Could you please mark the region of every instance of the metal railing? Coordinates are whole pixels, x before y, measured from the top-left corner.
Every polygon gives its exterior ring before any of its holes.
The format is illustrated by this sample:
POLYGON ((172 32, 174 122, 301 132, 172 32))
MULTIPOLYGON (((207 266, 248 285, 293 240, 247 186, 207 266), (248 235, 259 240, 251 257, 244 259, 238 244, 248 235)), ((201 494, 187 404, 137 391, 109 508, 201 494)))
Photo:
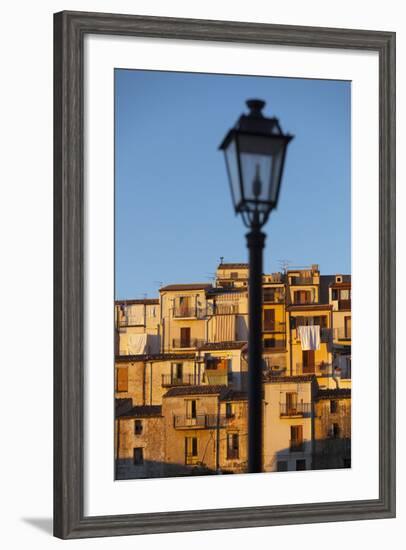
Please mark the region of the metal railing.
POLYGON ((290 285, 293 286, 299 285, 316 284, 314 281, 313 277, 308 277, 292 276, 290 279, 290 285))
POLYGON ((301 402, 294 405, 285 403, 280 403, 280 417, 286 416, 284 417, 295 416, 303 416, 311 413, 311 403, 303 403, 301 402))
POLYGON ((266 340, 264 340, 264 346, 263 344, 264 351, 269 350, 285 350, 286 348, 286 343, 285 339, 276 339, 272 344, 272 345, 266 343, 266 340))
POLYGON ((339 300, 338 303, 338 310, 351 310, 351 299, 348 299, 344 300, 339 300))
POLYGON ((174 415, 174 428, 181 429, 195 429, 197 428, 214 429, 218 427, 224 427, 232 418, 225 415, 211 414, 198 414, 194 417, 190 417, 186 415, 174 415))
POLYGON ((204 318, 205 314, 205 310, 203 308, 191 307, 185 307, 179 306, 181 307, 175 307, 173 311, 173 317, 176 318, 195 318, 199 319, 204 318))
POLYGON ((289 448, 290 452, 303 452, 304 450, 304 441, 302 440, 290 440, 289 443, 289 448))
POLYGON ((263 302, 266 303, 284 303, 285 298, 284 293, 278 293, 272 294, 274 293, 268 293, 264 291, 263 294, 263 302))
POLYGON ((206 428, 206 414, 201 414, 193 417, 189 417, 185 415, 174 415, 174 428, 189 428, 193 429, 198 428, 206 428))
POLYGON ((312 365, 305 365, 302 363, 295 363, 296 371, 292 374, 297 375, 309 374, 332 375, 332 364, 324 362, 320 362, 312 365))
POLYGON ((162 374, 162 386, 175 386, 194 385, 198 383, 198 377, 193 374, 185 374, 181 376, 177 376, 169 374, 170 375, 162 374))
MULTIPOLYGON (((323 343, 327 343, 331 340, 333 333, 332 329, 330 328, 320 328, 320 341, 323 343)), ((296 340, 300 340, 299 334, 297 329, 300 327, 296 327, 296 340)))
POLYGON ((196 348, 202 346, 205 342, 205 340, 201 339, 193 338, 187 339, 175 338, 173 339, 172 340, 172 347, 175 348, 196 348))
POLYGON ((338 327, 334 329, 334 339, 341 340, 351 340, 351 328, 342 327, 338 327))
POLYGON ((263 329, 264 331, 275 332, 285 332, 285 328, 286 324, 283 322, 274 321, 270 320, 264 320, 263 323, 263 329))

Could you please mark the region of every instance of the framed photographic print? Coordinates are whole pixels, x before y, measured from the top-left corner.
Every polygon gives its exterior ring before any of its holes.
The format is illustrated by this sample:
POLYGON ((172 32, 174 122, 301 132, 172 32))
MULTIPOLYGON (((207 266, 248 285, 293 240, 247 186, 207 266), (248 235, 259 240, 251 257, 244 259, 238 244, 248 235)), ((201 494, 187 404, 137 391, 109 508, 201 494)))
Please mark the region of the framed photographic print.
POLYGON ((61 538, 74 538, 394 517, 395 513, 395 34, 386 32, 72 12, 55 14, 55 183, 54 534, 61 538))

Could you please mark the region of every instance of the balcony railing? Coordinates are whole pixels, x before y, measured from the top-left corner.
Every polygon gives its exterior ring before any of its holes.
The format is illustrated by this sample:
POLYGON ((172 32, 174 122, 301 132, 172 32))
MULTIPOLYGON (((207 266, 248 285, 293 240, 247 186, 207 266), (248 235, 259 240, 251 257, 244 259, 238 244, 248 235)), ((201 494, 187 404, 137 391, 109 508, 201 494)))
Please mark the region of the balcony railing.
POLYGON ((291 286, 298 285, 303 285, 314 284, 313 281, 313 277, 291 277, 290 284, 291 286))
POLYGON ((285 332, 285 324, 286 323, 269 320, 264 320, 263 325, 263 329, 264 331, 273 332, 285 332))
POLYGON ((219 427, 224 427, 232 418, 225 416, 227 415, 207 414, 198 414, 194 417, 190 417, 186 415, 174 415, 174 428, 179 429, 213 429, 219 427))
POLYGON ((286 348, 286 341, 283 339, 278 339, 271 342, 273 343, 268 343, 267 340, 264 340, 264 344, 263 345, 264 351, 277 350, 285 350, 286 348))
POLYGON ((266 303, 284 303, 285 299, 284 294, 280 293, 273 293, 275 294, 265 292, 264 290, 263 295, 263 302, 266 303))
POLYGON ((285 417, 302 416, 307 415, 311 413, 311 403, 298 403, 295 405, 284 403, 280 405, 280 417, 285 417))
POLYGON ((338 327, 334 329, 334 339, 339 340, 351 340, 351 330, 350 328, 342 327, 338 327))
POLYGON ((205 317, 205 311, 203 308, 191 307, 178 307, 173 309, 173 317, 176 318, 192 318, 201 319, 205 317))
POLYGON ((167 375, 163 374, 162 377, 162 387, 169 386, 181 386, 194 385, 198 383, 197 377, 193 374, 185 374, 181 376, 167 375))
POLYGON ((122 328, 123 327, 145 326, 145 317, 127 316, 118 319, 118 326, 122 328))
MULTIPOLYGON (((333 332, 331 328, 320 328, 320 341, 323 343, 327 343, 331 341, 333 332)), ((300 339, 298 333, 298 326, 296 329, 296 339, 298 340, 300 339)))
POLYGON ((290 440, 290 444, 289 446, 290 452, 303 452, 304 450, 304 441, 302 440, 290 440))
POLYGON ((328 376, 332 374, 332 364, 324 362, 320 362, 312 365, 306 365, 302 363, 296 363, 296 372, 292 373, 295 375, 315 374, 328 376))
POLYGON ((175 338, 173 339, 172 340, 172 347, 176 349, 177 348, 197 348, 201 346, 205 343, 205 340, 196 338, 186 339, 175 338))
POLYGON ((348 299, 344 300, 339 300, 338 303, 338 310, 347 310, 345 311, 351 310, 351 299, 348 299))

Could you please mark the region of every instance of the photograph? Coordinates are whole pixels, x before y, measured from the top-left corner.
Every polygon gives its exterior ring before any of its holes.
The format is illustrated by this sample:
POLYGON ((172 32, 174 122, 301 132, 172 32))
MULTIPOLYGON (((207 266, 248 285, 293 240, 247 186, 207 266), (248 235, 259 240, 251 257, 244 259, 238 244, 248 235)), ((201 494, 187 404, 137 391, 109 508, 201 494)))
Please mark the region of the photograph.
POLYGON ((339 80, 130 69, 123 67, 114 70, 114 222, 115 294, 111 304, 114 382, 114 480, 121 480, 231 474, 288 472, 351 468, 351 81, 339 80))

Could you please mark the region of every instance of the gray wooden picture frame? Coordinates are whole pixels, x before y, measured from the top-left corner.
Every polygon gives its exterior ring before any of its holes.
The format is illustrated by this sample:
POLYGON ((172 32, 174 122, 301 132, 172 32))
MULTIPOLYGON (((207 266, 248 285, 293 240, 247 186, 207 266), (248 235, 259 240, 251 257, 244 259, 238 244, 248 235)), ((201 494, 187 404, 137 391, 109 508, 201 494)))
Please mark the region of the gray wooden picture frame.
POLYGON ((61 12, 54 15, 54 535, 62 539, 231 528, 395 517, 395 33, 388 32, 198 20, 95 13, 61 12), (379 362, 379 499, 371 500, 202 510, 89 517, 84 515, 83 506, 84 479, 83 466, 83 414, 84 410, 83 393, 83 229, 83 41, 86 34, 116 35, 282 45, 374 51, 379 53, 379 126, 380 130, 379 159, 379 249, 380 253, 379 276, 380 281, 379 300, 380 327, 379 362))

